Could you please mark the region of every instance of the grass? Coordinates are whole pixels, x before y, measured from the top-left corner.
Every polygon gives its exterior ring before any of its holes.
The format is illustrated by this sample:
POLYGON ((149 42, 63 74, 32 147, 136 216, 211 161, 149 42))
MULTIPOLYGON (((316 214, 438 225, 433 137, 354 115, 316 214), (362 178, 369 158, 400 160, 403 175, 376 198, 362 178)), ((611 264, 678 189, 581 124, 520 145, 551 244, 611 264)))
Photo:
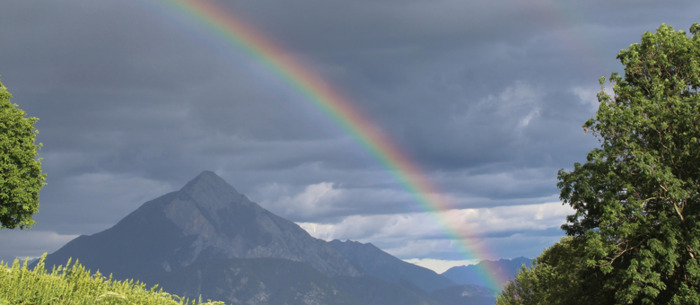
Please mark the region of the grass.
POLYGON ((92 305, 128 305, 226 305, 222 302, 191 300, 164 292, 156 286, 146 290, 145 284, 131 280, 119 281, 113 280, 111 276, 105 277, 98 272, 92 274, 77 262, 71 265, 70 259, 65 266, 54 267, 49 273, 45 268, 44 260, 47 254, 43 254, 34 270, 29 270, 27 266, 28 260, 23 263, 16 259, 10 268, 5 262, 0 261, 0 305, 47 305, 51 304, 92 305))

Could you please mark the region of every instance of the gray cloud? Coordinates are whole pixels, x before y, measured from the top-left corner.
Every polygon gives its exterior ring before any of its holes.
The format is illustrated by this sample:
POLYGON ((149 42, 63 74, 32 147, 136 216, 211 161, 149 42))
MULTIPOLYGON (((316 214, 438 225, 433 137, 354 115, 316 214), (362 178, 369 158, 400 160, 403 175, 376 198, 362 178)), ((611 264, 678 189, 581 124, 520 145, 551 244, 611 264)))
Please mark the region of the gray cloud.
POLYGON ((10 245, 13 247, 3 247, 0 251, 0 261, 4 262, 8 265, 12 265, 15 258, 19 259, 21 263, 28 258, 33 259, 48 251, 54 251, 58 249, 64 244, 77 237, 76 235, 63 235, 50 231, 39 231, 35 230, 31 231, 26 230, 22 231, 3 231, 3 234, 0 234, 0 242, 4 245, 10 245))
MULTIPOLYGON (((414 235, 413 247, 399 235, 387 236, 380 219, 421 212, 426 209, 355 139, 293 87, 244 52, 181 13, 156 2, 107 1, 91 2, 71 0, 58 3, 49 1, 8 1, 0 12, 0 75, 21 108, 40 119, 38 126, 48 184, 42 192, 38 223, 29 236, 34 246, 19 241, 18 233, 0 232, 0 239, 19 255, 48 251, 67 236, 94 233, 110 226, 145 201, 178 188, 202 170, 214 170, 242 192, 274 212, 295 221, 333 226, 358 216, 373 220, 338 238, 357 238, 372 242, 406 258, 466 259, 439 233, 414 235)), ((581 126, 596 110, 597 79, 621 68, 614 55, 663 22, 685 30, 696 20, 698 4, 689 0, 665 4, 657 1, 596 1, 569 3, 546 1, 392 1, 243 1, 221 1, 222 7, 260 30, 347 98, 417 164, 458 209, 480 209, 540 204, 557 200, 556 171, 584 159, 586 152, 597 145, 596 139, 582 132, 581 126)), ((494 224, 480 234, 496 256, 532 255, 561 236, 555 225, 505 230, 494 224)))

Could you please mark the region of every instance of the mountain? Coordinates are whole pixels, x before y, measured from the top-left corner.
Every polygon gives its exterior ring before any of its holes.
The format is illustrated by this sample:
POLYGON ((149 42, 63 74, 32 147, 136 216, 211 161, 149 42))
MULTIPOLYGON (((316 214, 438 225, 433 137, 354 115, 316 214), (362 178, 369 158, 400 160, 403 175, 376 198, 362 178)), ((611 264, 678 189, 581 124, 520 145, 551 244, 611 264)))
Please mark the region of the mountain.
POLYGON ((452 281, 427 269, 406 263, 384 252, 373 245, 347 241, 327 242, 314 238, 296 224, 273 214, 251 201, 214 173, 205 171, 178 190, 147 202, 107 230, 91 235, 76 238, 46 257, 46 266, 65 264, 71 256, 90 270, 112 275, 117 279, 135 279, 150 286, 158 284, 168 292, 187 297, 220 300, 233 304, 266 305, 460 305, 493 297, 493 292, 483 288, 454 286, 452 281))
POLYGON ((423 305, 457 305, 462 303, 441 303, 431 298, 432 297, 419 288, 404 284, 390 283, 375 277, 368 275, 359 277, 337 277, 333 279, 338 287, 354 296, 358 305, 402 305, 406 304, 423 305))
POLYGON ((216 258, 277 258, 306 263, 327 276, 359 276, 361 272, 324 241, 313 238, 304 230, 292 222, 275 215, 249 200, 212 172, 203 172, 178 191, 167 194, 144 204, 111 228, 90 236, 80 236, 47 257, 47 265, 64 264, 69 257, 78 258, 83 265, 92 270, 99 269, 103 274, 112 273, 117 278, 135 277, 174 270, 191 265, 195 261, 216 258))
POLYGON ((456 305, 458 304, 481 305, 492 305, 496 303, 497 293, 496 291, 481 286, 471 285, 458 285, 434 291, 431 295, 432 299, 433 299, 441 304, 452 304, 456 305))
POLYGON ((359 305, 356 297, 342 290, 329 278, 307 264, 284 259, 268 258, 236 259, 214 259, 196 262, 188 266, 175 271, 162 273, 140 279, 149 284, 159 284, 165 291, 192 298, 203 296, 204 299, 223 300, 230 304, 247 304, 324 305, 359 305))
POLYGON ((333 240, 329 244, 344 256, 348 260, 369 274, 375 277, 391 283, 402 284, 407 284, 419 288, 428 293, 455 285, 451 280, 434 272, 434 271, 405 262, 383 251, 370 243, 365 244, 352 241, 345 241, 333 240))
MULTIPOLYGON (((479 285, 483 283, 483 276, 482 274, 485 267, 488 270, 497 270, 508 279, 513 279, 522 266, 523 265, 530 267, 532 259, 521 257, 511 259, 503 259, 496 261, 492 261, 488 260, 482 261, 475 265, 453 267, 441 274, 458 284, 467 285, 479 285)), ((504 285, 505 283, 498 283, 504 285)))

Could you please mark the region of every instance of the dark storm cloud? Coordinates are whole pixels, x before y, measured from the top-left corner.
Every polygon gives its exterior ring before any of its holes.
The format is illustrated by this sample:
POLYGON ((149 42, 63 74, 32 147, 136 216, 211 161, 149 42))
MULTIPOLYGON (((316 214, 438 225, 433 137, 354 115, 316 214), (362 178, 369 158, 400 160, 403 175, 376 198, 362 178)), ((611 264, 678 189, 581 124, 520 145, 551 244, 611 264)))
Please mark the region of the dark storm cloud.
POLYGON ((136 7, 112 2, 95 2, 63 1, 59 3, 43 3, 39 5, 20 2, 3 4, 3 33, 16 39, 4 46, 5 60, 14 59, 7 64, 18 66, 15 72, 44 85, 33 89, 38 90, 60 89, 69 90, 82 85, 84 90, 118 93, 119 88, 159 90, 166 86, 182 86, 187 81, 183 74, 184 70, 193 77, 205 77, 216 72, 215 66, 210 62, 201 61, 195 64, 198 54, 192 44, 183 42, 180 36, 148 16, 139 12, 136 7), (41 73, 36 73, 36 68, 41 68, 41 73))
MULTIPOLYGON (((245 54, 180 13, 159 4, 134 1, 73 1, 4 1, 0 10, 0 75, 21 108, 40 119, 38 126, 48 184, 42 192, 37 228, 32 245, 17 242, 26 236, 3 231, 1 237, 15 245, 19 254, 30 255, 27 249, 49 248, 75 234, 90 234, 108 227, 145 201, 179 188, 203 169, 214 170, 242 192, 278 214, 300 222, 323 224, 335 237, 358 238, 394 249, 404 257, 435 243, 437 232, 416 228, 413 246, 403 247, 398 228, 412 224, 397 220, 398 227, 382 226, 381 219, 396 219, 424 211, 412 195, 346 131, 309 102, 306 97, 245 54), (367 221, 364 229, 349 220, 367 221)), ((695 21, 699 5, 694 2, 606 1, 563 3, 556 1, 470 1, 452 0, 310 1, 237 0, 216 2, 261 31, 301 61, 346 97, 422 168, 458 209, 480 209, 528 204, 527 212, 541 204, 557 200, 556 171, 583 160, 586 152, 597 145, 596 139, 583 133, 580 125, 596 111, 597 78, 621 69, 614 55, 663 22, 685 30, 695 21)), ((504 231, 493 225, 483 233, 502 257, 537 254, 535 250, 556 239, 556 213, 541 229, 525 230, 529 222, 509 215, 520 227, 504 231)), ((493 219, 504 219, 503 210, 493 210, 493 219)))

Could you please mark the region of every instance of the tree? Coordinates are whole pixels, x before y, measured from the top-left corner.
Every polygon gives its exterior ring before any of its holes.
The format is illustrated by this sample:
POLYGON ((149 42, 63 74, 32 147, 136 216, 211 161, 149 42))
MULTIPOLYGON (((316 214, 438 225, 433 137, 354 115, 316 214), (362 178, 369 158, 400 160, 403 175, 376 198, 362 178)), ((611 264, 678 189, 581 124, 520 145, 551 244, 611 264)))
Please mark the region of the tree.
POLYGON ((562 304, 609 304, 613 299, 613 295, 609 293, 601 293, 601 275, 590 268, 586 267, 579 255, 581 247, 577 240, 571 237, 564 237, 561 241, 546 250, 534 260, 530 268, 523 266, 515 278, 505 286, 495 305, 539 305, 562 304))
POLYGON ((24 228, 31 227, 34 223, 32 216, 38 211, 39 201, 39 192, 45 183, 45 175, 41 171, 41 159, 37 159, 37 152, 41 145, 35 143, 35 137, 38 132, 34 127, 34 123, 39 119, 32 117, 25 117, 26 113, 10 102, 12 96, 0 81, 0 228, 24 228))
MULTIPOLYGON (((582 126, 600 139, 601 146, 589 152, 585 164, 576 163, 571 171, 560 170, 558 174, 560 198, 576 212, 567 217, 564 229, 571 240, 554 245, 570 259, 552 259, 551 250, 546 251, 533 269, 523 271, 498 299, 504 304, 700 304, 700 177, 700 39, 700 23, 690 27, 691 36, 662 23, 655 33, 644 33, 641 42, 621 51, 617 57, 624 66, 624 75, 613 73, 610 78, 613 96, 602 90, 597 94, 600 105, 596 115, 582 126), (560 292, 568 287, 572 293, 583 297, 561 301, 560 292)), ((605 85, 605 78, 600 78, 600 84, 605 85)))
POLYGON ((700 304, 700 266, 698 262, 700 243, 700 120, 700 35, 700 23, 690 27, 691 37, 666 25, 661 25, 655 33, 646 32, 642 37, 641 44, 634 44, 616 56, 625 67, 624 77, 613 73, 610 79, 615 96, 609 96, 603 89, 598 95, 600 106, 595 117, 584 123, 584 130, 589 130, 601 140, 602 146, 589 152, 586 164, 575 164, 572 172, 560 171, 558 176, 561 200, 575 208, 575 214, 569 216, 563 228, 568 235, 580 238, 583 242, 582 252, 586 265, 594 268, 605 275, 603 291, 616 291, 616 302, 620 304, 700 304))

